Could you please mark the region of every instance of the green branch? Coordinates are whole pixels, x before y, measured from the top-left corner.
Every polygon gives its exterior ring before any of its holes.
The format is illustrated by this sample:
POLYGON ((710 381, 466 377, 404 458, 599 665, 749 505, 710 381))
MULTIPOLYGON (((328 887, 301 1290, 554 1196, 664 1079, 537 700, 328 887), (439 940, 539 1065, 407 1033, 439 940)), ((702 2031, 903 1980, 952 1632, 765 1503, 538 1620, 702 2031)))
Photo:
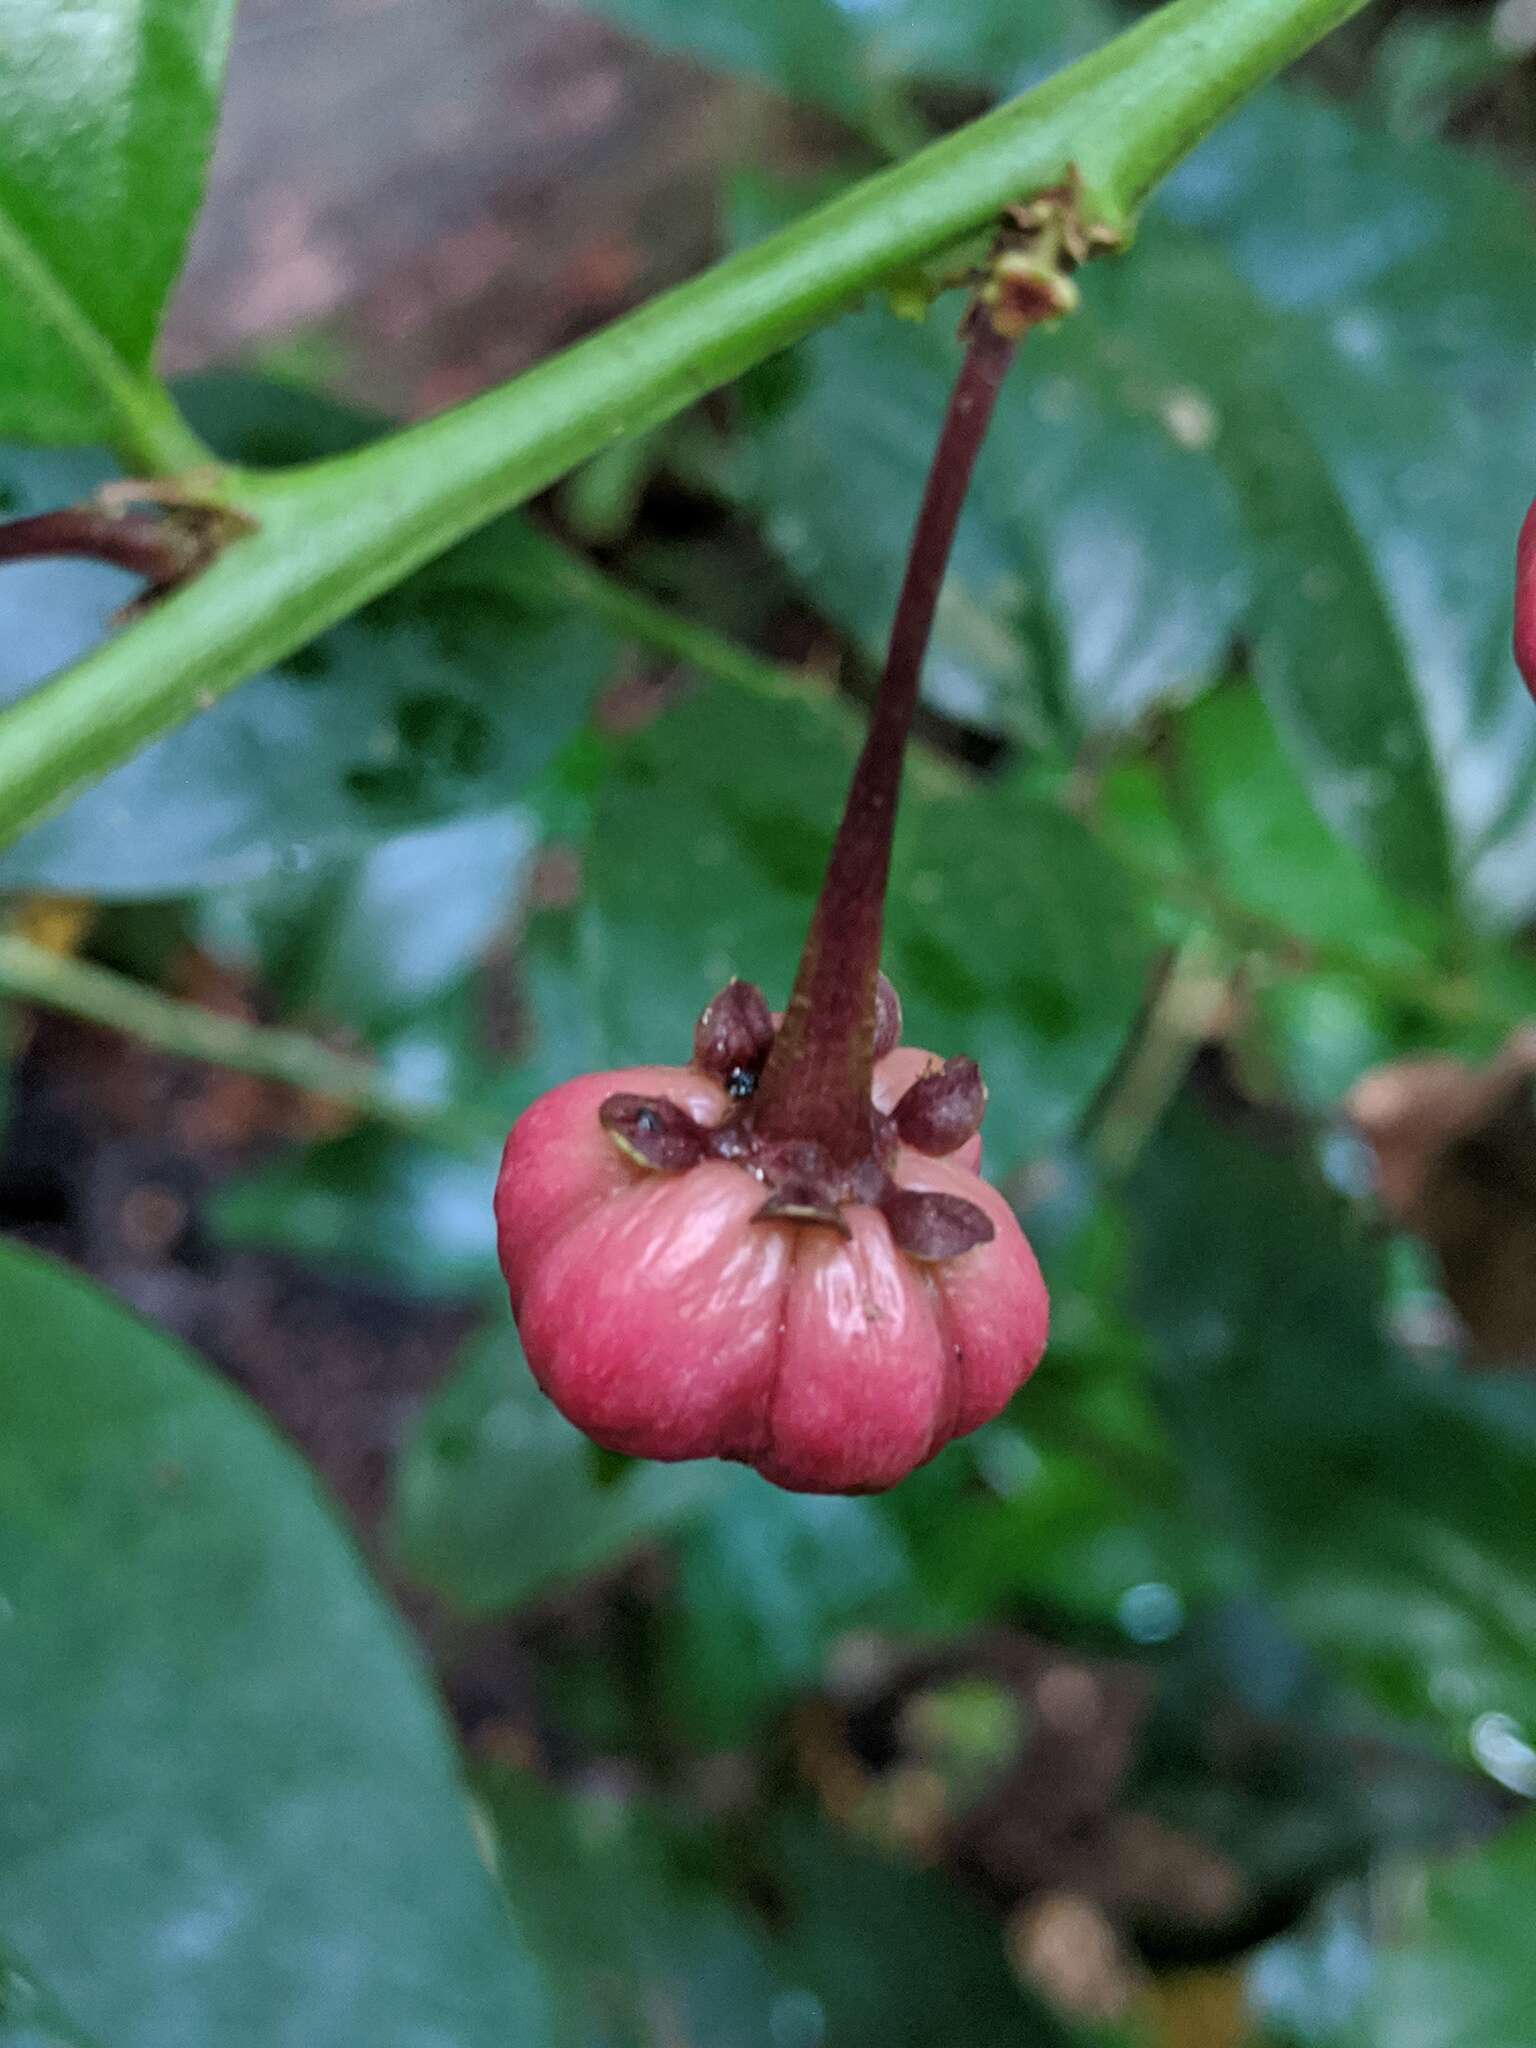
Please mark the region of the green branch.
POLYGON ((254 1025, 163 994, 113 970, 63 956, 15 934, 0 934, 0 994, 75 1016, 125 1034, 166 1053, 259 1076, 354 1108, 365 1116, 419 1134, 430 1132, 460 1143, 485 1134, 445 1106, 408 1096, 371 1062, 337 1052, 301 1032, 254 1025))
MULTIPOLYGON (((706 676, 759 697, 802 704, 830 720, 854 751, 862 732, 861 721, 844 697, 808 672, 770 661, 725 635, 677 613, 600 568, 570 548, 549 541, 539 552, 542 595, 554 590, 611 628, 615 634, 706 676)), ((967 775, 942 754, 917 738, 909 745, 907 771, 911 786, 932 795, 954 794, 967 788, 967 775)))
POLYGON ((834 315, 859 294, 941 253, 982 229, 1006 204, 1061 180, 1075 163, 1082 180, 1086 218, 1121 227, 1180 158, 1262 80, 1365 4, 1365 0, 1174 0, 1112 43, 1018 100, 967 126, 508 384, 462 407, 347 456, 285 473, 232 475, 232 499, 261 525, 194 583, 75 666, 0 715, 0 840, 13 835, 242 678, 277 661, 499 512, 523 501, 614 440, 654 426, 834 315))

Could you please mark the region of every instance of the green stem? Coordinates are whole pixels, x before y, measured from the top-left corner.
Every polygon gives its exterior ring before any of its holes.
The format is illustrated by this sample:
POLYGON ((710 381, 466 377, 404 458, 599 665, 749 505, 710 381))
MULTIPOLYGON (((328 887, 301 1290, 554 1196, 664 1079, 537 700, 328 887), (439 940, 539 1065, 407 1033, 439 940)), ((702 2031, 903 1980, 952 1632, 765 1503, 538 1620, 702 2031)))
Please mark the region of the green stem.
POLYGON ((808 216, 480 399, 346 456, 278 475, 234 474, 233 501, 261 525, 195 582, 77 665, 0 714, 0 838, 17 832, 236 682, 291 652, 496 514, 525 500, 615 439, 653 427, 833 316, 861 293, 952 247, 985 226, 1005 206, 1080 172, 1084 220, 1122 228, 1160 178, 1258 83, 1364 5, 1366 0, 1173 0, 1108 45, 1020 98, 854 187, 808 216))
POLYGON ((131 1036, 166 1053, 256 1075, 354 1108, 364 1115, 419 1135, 435 1131, 460 1143, 471 1135, 453 1111, 404 1096, 372 1063, 340 1053, 299 1032, 258 1026, 167 996, 110 969, 63 956, 15 934, 0 934, 0 994, 72 1015, 131 1036))
POLYGON ((598 567, 574 551, 552 543, 540 557, 540 569, 550 587, 612 628, 615 633, 691 668, 759 696, 804 701, 811 696, 830 702, 832 696, 806 675, 766 659, 728 637, 679 614, 598 567))
MULTIPOLYGON (((677 613, 563 546, 551 543, 540 562, 545 596, 551 587, 634 643, 669 657, 701 674, 767 699, 798 702, 827 717, 845 738, 857 742, 861 723, 845 700, 806 672, 768 660, 729 637, 677 613)), ((915 740, 909 747, 908 772, 911 785, 929 795, 954 795, 968 787, 967 774, 939 752, 915 740)))

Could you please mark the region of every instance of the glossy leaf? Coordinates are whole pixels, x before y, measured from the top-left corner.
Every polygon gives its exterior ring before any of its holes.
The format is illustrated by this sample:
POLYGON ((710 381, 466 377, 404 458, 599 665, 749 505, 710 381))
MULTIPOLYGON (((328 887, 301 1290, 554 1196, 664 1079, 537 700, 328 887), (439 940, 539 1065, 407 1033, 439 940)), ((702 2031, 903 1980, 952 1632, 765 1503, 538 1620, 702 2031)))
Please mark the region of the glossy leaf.
MULTIPOLYGON (((928 700, 954 718, 1063 748, 1086 732, 1124 730, 1154 704, 1191 695, 1219 672, 1240 612, 1248 577, 1233 501, 1209 446, 1210 426, 1196 399, 1168 376, 1153 383, 1118 359, 1119 337, 1090 309, 1057 333, 1032 336, 1005 388, 960 529, 924 683, 928 700)), ((883 306, 847 318, 797 351, 788 401, 764 411, 743 494, 798 582, 878 663, 891 616, 911 526, 960 353, 952 332, 955 302, 945 298, 921 324, 895 320, 883 306)))
POLYGON ((178 1348, 63 1269, 16 1250, 0 1250, 0 1588, 5 1598, 0 1723, 9 1792, 0 1812, 0 1925, 68 2012, 115 2048, 199 2048, 206 2042, 417 2048, 545 2040, 544 1991, 480 1864, 440 1715, 399 1631, 302 1471, 261 1421, 178 1348))
POLYGON ((1216 447, 1243 498, 1261 579, 1251 626, 1255 672, 1324 815, 1404 891, 1431 896, 1455 878, 1483 909, 1508 918, 1529 909, 1536 828, 1536 731, 1508 655, 1509 549, 1536 470, 1536 390, 1529 373, 1529 337, 1536 319, 1536 234, 1512 189, 1481 161, 1434 144, 1394 141, 1301 96, 1270 94, 1202 149, 1166 192, 1161 210, 1202 239, 1149 236, 1113 280, 1122 332, 1207 398, 1222 428, 1216 447))
POLYGON ((716 1888, 680 1868, 655 1810, 581 1792, 564 1797, 526 1774, 497 1770, 482 1778, 482 1796, 497 1833, 499 1868, 510 1890, 531 1900, 533 1934, 551 1963, 560 1998, 560 2048, 654 2048, 657 2037, 724 2048, 796 2048, 807 2038, 794 2024, 804 1998, 750 1918, 716 1888))
POLYGON ((1536 1537, 1526 1505, 1536 1478, 1536 1388, 1512 1389, 1504 1413, 1481 1406, 1474 1390, 1396 1355, 1386 1340, 1380 1262, 1341 1203, 1307 1165, 1215 1128, 1186 1107, 1142 1164, 1134 1197, 1139 1241, 1133 1300, 1161 1353, 1158 1393, 1188 1476, 1190 1509, 1229 1545, 1310 1646, 1372 1692, 1395 1715, 1436 1729, 1462 1754, 1482 1716, 1499 1713, 1536 1728, 1536 1537))
MULTIPOLYGON (((222 885, 329 874, 339 858, 434 821, 502 808, 527 790, 586 718, 593 696, 612 670, 615 645, 604 629, 569 612, 548 592, 543 553, 513 520, 494 527, 107 776, 71 805, 0 851, 0 884, 117 899, 179 894, 222 885)), ((7 566, 0 574, 0 699, 15 698, 110 630, 111 613, 135 594, 129 578, 93 563, 47 562, 7 566)), ((359 416, 271 385, 220 379, 194 388, 192 414, 224 451, 252 463, 296 461, 354 443, 368 428, 359 416)), ((0 463, 16 512, 80 497, 107 473, 99 458, 13 453, 0 463)))
POLYGON ((1434 919, 1391 895, 1352 847, 1329 832, 1317 815, 1298 772, 1278 742, 1273 722, 1252 688, 1219 691, 1191 709, 1175 726, 1168 743, 1168 778, 1173 802, 1186 818, 1190 855, 1225 899, 1299 938, 1348 947, 1364 957, 1402 961, 1429 953, 1437 935, 1434 919))
MULTIPOLYGON (((1215 677, 1237 635, 1319 813, 1400 893, 1429 901, 1466 895, 1479 915, 1514 920, 1536 901, 1536 728, 1508 657, 1509 548, 1536 474, 1536 386, 1529 373, 1529 336, 1536 323, 1536 236, 1514 190, 1483 163, 1434 143, 1381 136, 1339 109, 1275 91, 1207 143, 1157 201, 1130 257, 1096 265, 1083 277, 1083 310, 1054 333, 1032 335, 1010 380, 962 529, 926 685, 931 702, 956 717, 1059 748, 1196 692, 1215 677)), ((804 344, 760 406, 756 454, 737 487, 799 582, 875 659, 890 613, 907 529, 957 354, 937 312, 912 329, 871 308, 804 344)))
POLYGON ((509 924, 535 840, 537 826, 525 810, 471 813, 382 840, 358 855, 324 864, 290 880, 222 893, 204 903, 201 922, 204 941, 258 975, 280 997, 287 1013, 345 1023, 375 1037, 449 994, 478 965, 494 938, 509 924))
POLYGON ((368 1127, 297 1151, 225 1186, 211 1205, 210 1223, 227 1244, 284 1252, 317 1267, 393 1283, 421 1298, 450 1300, 493 1295, 500 1284, 490 1203, 501 1144, 489 1130, 482 1146, 454 1149, 432 1141, 368 1127))
POLYGON ((156 330, 197 208, 213 131, 234 0, 97 0, 87 8, 43 0, 0 0, 0 298, 0 434, 52 441, 106 439, 118 431, 142 384, 156 330))
POLYGON ((893 1527, 872 1504, 861 1500, 785 1494, 746 1470, 724 1469, 705 1508, 676 1542, 677 1578, 662 1638, 663 1678, 668 1704, 698 1743, 721 1748, 748 1737, 795 1692, 821 1680, 826 1656, 842 1632, 896 1617, 909 1626, 914 1613, 910 1567, 893 1527))
POLYGON ((706 1463, 676 1467, 636 1464, 608 1484, 598 1482, 592 1447, 539 1392, 527 1370, 508 1319, 472 1346, 461 1368, 434 1399, 404 1460, 399 1483, 395 1542, 408 1569, 468 1612, 515 1608, 621 1559, 641 1542, 671 1528, 719 1495, 725 1478, 719 1467, 706 1463))
POLYGON ((1156 753, 1124 756, 1109 769, 1101 785, 1095 817, 1106 838, 1127 861, 1162 877, 1168 894, 1202 907, 1241 930, 1305 941, 1381 966, 1420 967, 1428 976, 1451 927, 1433 913, 1391 894, 1357 850, 1326 827, 1253 684, 1234 681, 1167 721, 1156 753))

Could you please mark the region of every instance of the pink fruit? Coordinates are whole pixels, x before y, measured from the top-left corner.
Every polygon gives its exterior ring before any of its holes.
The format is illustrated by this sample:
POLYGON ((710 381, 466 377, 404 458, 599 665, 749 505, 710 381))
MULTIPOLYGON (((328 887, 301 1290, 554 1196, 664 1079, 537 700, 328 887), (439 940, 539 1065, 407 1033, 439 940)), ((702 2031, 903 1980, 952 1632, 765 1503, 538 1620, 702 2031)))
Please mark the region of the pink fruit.
POLYGON ((775 1160, 710 1157, 710 1139, 728 1153, 747 1120, 721 1080, 699 1068, 649 1067, 581 1077, 542 1097, 516 1122, 508 1139, 496 1195, 500 1254, 527 1357, 539 1384, 568 1418, 604 1447, 664 1461, 716 1455, 752 1465, 777 1484, 801 1492, 867 1492, 891 1486, 953 1439, 995 1416, 1034 1368, 1046 1344, 1047 1296, 1034 1256, 1007 1203, 978 1178, 974 1123, 943 1159, 927 1156, 898 1138, 899 1103, 943 1072, 933 1056, 903 1046, 877 1061, 872 1103, 889 1181, 851 1202, 801 1177, 790 1191, 801 1203, 781 1220, 760 1214, 774 1199, 775 1160), (669 1141, 703 1137, 691 1163, 669 1172, 641 1162, 601 1116, 612 1101, 670 1105, 681 1114, 669 1141), (961 1224, 969 1248, 934 1257, 898 1249, 897 1235, 961 1224))

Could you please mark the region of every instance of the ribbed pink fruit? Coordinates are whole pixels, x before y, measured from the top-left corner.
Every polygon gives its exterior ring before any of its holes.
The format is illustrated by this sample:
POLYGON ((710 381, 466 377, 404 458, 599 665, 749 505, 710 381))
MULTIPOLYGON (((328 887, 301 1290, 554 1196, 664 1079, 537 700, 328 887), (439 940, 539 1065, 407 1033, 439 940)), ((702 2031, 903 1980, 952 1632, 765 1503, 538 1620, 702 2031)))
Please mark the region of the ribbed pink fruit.
MULTIPOLYGON (((521 1115, 508 1137, 496 1193, 500 1257, 528 1361, 538 1382, 564 1415, 603 1447, 663 1461, 712 1456, 741 1461, 791 1491, 858 1493, 888 1489, 952 1440, 996 1415, 1041 1359, 1049 1308, 1037 1262, 1008 1204, 978 1177, 979 1137, 939 1160, 899 1145, 890 1174, 900 1188, 959 1195, 985 1212, 995 1235, 958 1256, 927 1262, 898 1251, 880 1210, 850 1204, 843 1213, 849 1236, 813 1223, 752 1220, 764 1201, 763 1184, 742 1166, 709 1158, 681 1173, 653 1173, 625 1156, 598 1122, 602 1103, 617 1094, 667 1098, 713 1129, 732 1109, 726 1089, 693 1068, 647 1067, 583 1076, 549 1092, 521 1115)), ((888 1113, 915 1078, 940 1062, 905 1046, 876 1063, 874 1103, 888 1113)))

